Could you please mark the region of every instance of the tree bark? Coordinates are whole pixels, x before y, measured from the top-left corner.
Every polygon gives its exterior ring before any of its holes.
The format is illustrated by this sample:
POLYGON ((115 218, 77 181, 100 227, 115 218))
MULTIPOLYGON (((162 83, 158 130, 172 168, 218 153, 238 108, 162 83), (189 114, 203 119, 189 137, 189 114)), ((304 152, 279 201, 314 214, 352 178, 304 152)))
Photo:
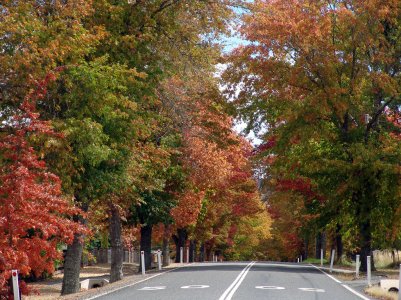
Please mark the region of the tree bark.
POLYGON ((201 243, 199 254, 199 262, 204 262, 205 260, 205 247, 204 243, 201 243))
POLYGON ((173 238, 174 241, 176 246, 176 256, 175 261, 176 263, 180 263, 180 248, 185 246, 185 242, 187 238, 187 234, 186 229, 182 228, 178 228, 180 229, 177 229, 177 235, 174 235, 173 238))
POLYGON ((163 257, 163 266, 169 266, 170 262, 170 252, 169 248, 170 234, 171 234, 170 229, 170 225, 165 225, 163 239, 162 251, 163 257))
POLYGON ((315 253, 315 257, 318 259, 320 259, 321 253, 321 249, 323 249, 322 244, 322 236, 321 232, 318 232, 316 236, 316 242, 315 253))
MULTIPOLYGON (((151 245, 152 229, 152 225, 146 225, 141 227, 141 228, 140 251, 144 251, 145 265, 145 270, 147 270, 151 268, 151 245)), ((140 265, 139 270, 141 270, 141 262, 140 261, 140 265)))
POLYGON ((64 264, 64 273, 63 278, 61 295, 66 295, 76 293, 78 292, 80 288, 79 277, 80 273, 81 263, 83 248, 83 243, 84 235, 80 234, 75 234, 74 239, 72 244, 67 246, 67 249, 64 264))
POLYGON ((303 260, 306 260, 308 258, 309 252, 308 254, 309 242, 309 238, 305 238, 304 241, 304 247, 303 256, 303 260))
MULTIPOLYGON (((80 284, 79 280, 84 242, 85 235, 81 234, 75 234, 72 244, 67 246, 66 256, 64 262, 64 272, 62 286, 61 295, 66 295, 76 293, 80 290, 80 284)), ((73 218, 76 222, 80 222, 82 224, 86 224, 86 220, 81 216, 77 216, 73 218)), ((84 212, 88 212, 88 204, 84 203, 81 208, 84 212)), ((77 196, 76 199, 80 199, 77 196)))
POLYGON ((371 256, 371 270, 374 271, 375 269, 372 252, 372 246, 371 219, 371 201, 368 201, 362 197, 363 193, 362 190, 354 193, 352 197, 353 201, 357 206, 356 213, 359 221, 358 225, 359 229, 360 253, 361 265, 360 270, 366 273, 367 269, 367 256, 371 256))
POLYGON ((194 262, 195 254, 195 250, 196 242, 192 240, 190 240, 189 247, 189 262, 194 262))
POLYGON ((109 229, 110 233, 111 249, 111 264, 110 279, 110 283, 118 281, 123 278, 123 246, 121 234, 121 218, 118 206, 111 204, 110 207, 110 211, 111 215, 110 220, 110 225, 109 229))
POLYGON ((336 235, 335 240, 337 252, 337 262, 341 262, 343 254, 343 243, 341 234, 341 230, 342 226, 339 224, 337 224, 336 227, 336 235))
POLYGON ((360 224, 360 233, 361 251, 360 255, 361 261, 361 268, 360 266, 361 271, 366 272, 367 270, 367 256, 371 256, 371 270, 374 271, 375 267, 373 258, 373 254, 371 244, 372 237, 371 235, 370 220, 366 220, 360 224))

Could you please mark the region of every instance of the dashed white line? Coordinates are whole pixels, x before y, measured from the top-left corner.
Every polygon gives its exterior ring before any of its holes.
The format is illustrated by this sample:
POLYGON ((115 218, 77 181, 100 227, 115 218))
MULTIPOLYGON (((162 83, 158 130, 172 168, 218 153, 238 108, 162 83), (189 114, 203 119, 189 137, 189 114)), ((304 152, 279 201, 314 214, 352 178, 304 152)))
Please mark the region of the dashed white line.
POLYGON ((221 296, 219 299, 220 300, 230 300, 242 282, 252 266, 256 263, 255 262, 251 262, 245 267, 233 282, 225 291, 221 296))
POLYGON ((273 286, 255 286, 256 289, 272 290, 285 290, 285 287, 273 286))
POLYGON ((181 289, 201 289, 208 288, 211 286, 207 285, 190 285, 188 286, 182 286, 181 289))
POLYGON ((152 286, 154 287, 150 286, 152 287, 144 287, 137 290, 140 291, 146 291, 161 290, 166 289, 166 286, 152 286))
POLYGON ((298 289, 306 292, 317 292, 324 293, 325 291, 324 289, 314 288, 300 288, 298 289))
POLYGON ((169 270, 168 270, 154 275, 138 281, 121 287, 117 287, 111 290, 86 298, 84 299, 87 300, 92 300, 115 292, 135 285, 143 282, 148 280, 166 273, 168 273, 177 269, 178 268, 174 268, 169 270))

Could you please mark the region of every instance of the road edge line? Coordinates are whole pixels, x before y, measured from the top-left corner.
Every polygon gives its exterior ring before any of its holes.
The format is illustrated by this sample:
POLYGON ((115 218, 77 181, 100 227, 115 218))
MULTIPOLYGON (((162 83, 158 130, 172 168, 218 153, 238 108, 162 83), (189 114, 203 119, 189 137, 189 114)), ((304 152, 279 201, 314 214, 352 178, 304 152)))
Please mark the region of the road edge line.
POLYGON ((130 284, 115 288, 109 291, 104 292, 87 298, 82 298, 85 300, 91 300, 107 295, 126 288, 131 287, 135 285, 143 282, 156 277, 170 272, 180 268, 181 267, 175 267, 177 268, 172 268, 174 269, 164 271, 143 279, 130 284))
POLYGON ((355 295, 359 297, 364 300, 372 300, 367 297, 356 291, 347 285, 343 283, 339 280, 332 276, 333 275, 328 274, 324 271, 312 264, 309 264, 313 267, 321 272, 327 276, 331 279, 340 284, 341 286, 349 291, 355 295))
POLYGON ((345 284, 341 284, 342 286, 354 294, 358 296, 362 299, 366 300, 370 300, 370 299, 356 291, 352 289, 352 288, 345 284))

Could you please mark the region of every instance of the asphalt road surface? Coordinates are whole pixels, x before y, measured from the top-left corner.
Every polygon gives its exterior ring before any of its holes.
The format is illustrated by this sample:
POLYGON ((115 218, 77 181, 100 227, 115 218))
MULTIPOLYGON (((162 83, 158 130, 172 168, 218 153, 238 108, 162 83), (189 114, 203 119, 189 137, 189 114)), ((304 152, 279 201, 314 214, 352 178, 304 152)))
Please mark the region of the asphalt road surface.
POLYGON ((352 300, 369 299, 327 274, 312 266, 287 263, 240 262, 232 263, 201 263, 193 264, 167 272, 142 282, 96 298, 100 300, 122 299, 159 300, 168 299, 175 300, 188 299, 192 300, 201 299, 212 299, 219 300, 240 299, 247 300, 262 299, 285 300, 289 299, 304 300, 352 300))

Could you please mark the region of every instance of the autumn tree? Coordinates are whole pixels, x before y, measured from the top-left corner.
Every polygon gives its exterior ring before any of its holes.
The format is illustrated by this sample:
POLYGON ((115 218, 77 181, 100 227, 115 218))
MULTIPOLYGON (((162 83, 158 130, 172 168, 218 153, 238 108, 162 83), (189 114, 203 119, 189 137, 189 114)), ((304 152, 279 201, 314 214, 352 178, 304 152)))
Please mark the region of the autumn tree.
POLYGON ((62 259, 62 252, 57 249, 61 243, 71 244, 75 234, 85 232, 84 228, 73 221, 72 217, 82 213, 79 209, 75 208, 72 201, 62 195, 61 184, 59 177, 48 171, 45 161, 39 158, 37 151, 33 147, 35 139, 57 139, 62 138, 55 134, 48 122, 39 121, 39 114, 35 112, 36 102, 44 97, 47 85, 55 75, 50 73, 44 80, 37 83, 38 87, 27 96, 16 113, 0 126, 0 179, 1 183, 0 190, 0 289, 3 290, 11 276, 11 269, 17 269, 24 277, 33 274, 40 277, 44 272, 51 274, 54 270, 54 261, 62 259))
POLYGON ((284 175, 287 179, 308 178, 326 200, 321 206, 318 213, 329 215, 344 227, 357 227, 357 251, 361 253, 362 269, 366 271, 366 257, 372 254, 372 247, 379 246, 379 228, 386 237, 391 233, 380 224, 387 224, 399 207, 400 175, 399 171, 400 153, 399 141, 390 135, 390 124, 386 115, 399 112, 400 98, 400 48, 399 29, 400 6, 392 1, 289 1, 256 1, 250 5, 251 13, 245 17, 241 33, 251 43, 236 50, 232 55, 226 75, 228 90, 235 99, 235 104, 251 128, 261 128, 266 132, 265 139, 276 137, 276 145, 265 153, 277 155, 276 169, 280 178, 284 175))

